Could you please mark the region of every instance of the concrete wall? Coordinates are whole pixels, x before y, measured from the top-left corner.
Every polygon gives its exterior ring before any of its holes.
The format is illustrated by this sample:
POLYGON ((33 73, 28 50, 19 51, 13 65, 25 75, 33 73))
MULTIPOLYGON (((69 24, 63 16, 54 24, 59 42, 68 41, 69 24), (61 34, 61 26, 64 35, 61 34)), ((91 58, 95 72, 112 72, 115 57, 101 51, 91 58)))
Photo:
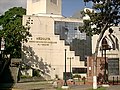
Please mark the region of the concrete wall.
POLYGON ((49 1, 52 1, 50 0, 46 0, 48 1, 46 5, 47 10, 46 13, 50 14, 54 14, 61 15, 62 13, 61 14, 62 10, 60 9, 62 9, 61 5, 62 7, 61 3, 62 5, 62 0, 56 0, 57 4, 55 4, 49 1))
MULTIPOLYGON (((66 60, 68 56, 69 57, 74 57, 74 59, 72 59, 72 67, 76 67, 80 68, 80 67, 84 68, 84 61, 80 61, 79 58, 79 56, 75 56, 75 52, 74 51, 70 51, 70 46, 66 45, 68 46, 65 45, 65 41, 60 39, 59 35, 55 35, 54 32, 54 23, 55 19, 50 17, 49 17, 31 16, 27 15, 23 17, 23 25, 26 25, 27 20, 28 21, 30 22, 29 27, 30 25, 30 32, 32 33, 32 37, 29 38, 28 42, 23 44, 23 51, 24 53, 23 58, 24 62, 25 62, 29 65, 30 65, 34 68, 39 69, 43 72, 44 72, 46 76, 50 76, 48 77, 54 79, 56 74, 60 77, 59 78, 63 79, 63 75, 65 63, 65 49, 67 50, 66 53, 66 60), (30 16, 30 20, 29 18, 30 16)), ((70 60, 67 60, 67 72, 71 71, 70 70, 70 60)), ((75 21, 75 20, 71 20, 72 21, 76 22, 75 21)), ((70 19, 68 19, 69 21, 70 22, 70 19)), ((61 20, 61 18, 58 19, 61 20)), ((79 22, 81 22, 80 20, 79 22)))
POLYGON ((46 0, 40 0, 37 2, 32 2, 32 0, 27 0, 27 15, 29 15, 41 13, 46 13, 46 0))
POLYGON ((27 15, 40 14, 40 13, 43 14, 52 14, 61 15, 61 5, 62 1, 61 0, 57 0, 57 4, 52 3, 51 0, 27 0, 27 15))

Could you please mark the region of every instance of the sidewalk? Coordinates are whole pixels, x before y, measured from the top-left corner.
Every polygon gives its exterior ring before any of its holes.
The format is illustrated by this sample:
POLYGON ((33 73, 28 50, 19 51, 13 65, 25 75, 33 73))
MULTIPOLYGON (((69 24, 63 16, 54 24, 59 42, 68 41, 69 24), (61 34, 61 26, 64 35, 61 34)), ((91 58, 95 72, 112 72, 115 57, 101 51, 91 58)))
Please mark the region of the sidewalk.
POLYGON ((110 87, 105 90, 120 90, 120 85, 110 85, 110 87))
MULTIPOLYGON (((94 88, 91 86, 93 85, 81 85, 77 86, 74 86, 70 87, 70 90, 86 90, 94 88)), ((120 90, 120 85, 110 85, 111 86, 105 89, 107 90, 120 90)), ((98 88, 100 87, 99 85, 98 88)))
POLYGON ((23 83, 16 83, 13 88, 12 90, 57 90, 53 88, 51 83, 47 82, 25 82, 23 83))
MULTIPOLYGON (((51 83, 39 82, 27 82, 25 83, 16 83, 12 90, 56 90, 52 85, 51 83)), ((70 87, 69 90, 86 90, 92 88, 92 86, 90 85, 70 85, 72 86, 68 86, 70 87)))
POLYGON ((72 86, 71 85, 70 90, 87 90, 93 87, 91 86, 93 85, 79 85, 75 86, 76 85, 72 86))
MULTIPOLYGON (((24 83, 16 83, 12 90, 56 90, 52 85, 52 84, 48 82, 49 83, 43 82, 26 82, 24 83)), ((69 90, 85 90, 92 89, 92 85, 70 85, 72 86, 68 86, 70 87, 69 90)), ((107 90, 120 90, 120 85, 110 85, 111 86, 105 89, 107 90)), ((98 87, 100 87, 99 85, 98 87)))

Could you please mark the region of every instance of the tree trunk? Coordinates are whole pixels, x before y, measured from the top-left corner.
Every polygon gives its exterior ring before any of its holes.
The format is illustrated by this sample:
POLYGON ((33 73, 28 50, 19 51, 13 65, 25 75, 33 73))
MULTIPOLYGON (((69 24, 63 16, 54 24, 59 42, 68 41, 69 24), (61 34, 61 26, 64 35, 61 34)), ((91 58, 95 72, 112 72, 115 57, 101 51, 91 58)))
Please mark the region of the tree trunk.
POLYGON ((99 33, 99 38, 98 38, 96 46, 94 55, 93 68, 93 89, 97 89, 97 58, 99 46, 101 40, 105 32, 108 28, 107 24, 108 26, 108 23, 106 23, 101 31, 100 35, 99 33))

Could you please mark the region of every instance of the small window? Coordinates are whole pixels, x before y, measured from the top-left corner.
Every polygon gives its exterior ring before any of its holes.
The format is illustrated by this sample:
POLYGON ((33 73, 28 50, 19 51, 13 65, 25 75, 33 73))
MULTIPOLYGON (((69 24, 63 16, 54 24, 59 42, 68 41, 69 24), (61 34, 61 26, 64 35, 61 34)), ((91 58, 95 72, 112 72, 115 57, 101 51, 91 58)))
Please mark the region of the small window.
POLYGON ((39 2, 41 0, 32 0, 32 3, 39 2))
POLYGON ((50 0, 52 3, 57 5, 58 0, 50 0))

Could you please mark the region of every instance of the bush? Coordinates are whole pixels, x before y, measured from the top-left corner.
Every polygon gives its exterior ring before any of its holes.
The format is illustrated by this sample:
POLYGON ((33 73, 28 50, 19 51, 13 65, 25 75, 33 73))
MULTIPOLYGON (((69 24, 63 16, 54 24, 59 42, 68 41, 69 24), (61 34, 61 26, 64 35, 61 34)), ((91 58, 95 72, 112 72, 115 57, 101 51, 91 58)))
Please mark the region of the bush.
POLYGON ((82 78, 80 77, 82 76, 77 74, 72 77, 74 78, 82 78))
POLYGON ((38 70, 33 70, 33 76, 35 76, 40 77, 41 75, 40 76, 40 71, 38 70))

